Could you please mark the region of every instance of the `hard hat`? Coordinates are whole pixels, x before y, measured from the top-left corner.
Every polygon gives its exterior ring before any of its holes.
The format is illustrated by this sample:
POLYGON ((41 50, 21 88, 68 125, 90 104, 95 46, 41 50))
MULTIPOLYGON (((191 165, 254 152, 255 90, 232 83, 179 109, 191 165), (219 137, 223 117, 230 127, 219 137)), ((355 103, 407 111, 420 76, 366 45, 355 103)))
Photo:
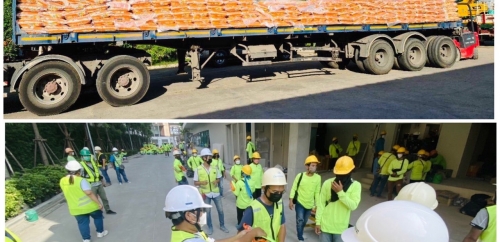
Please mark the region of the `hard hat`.
POLYGON ((358 134, 354 134, 353 137, 358 138, 358 134))
POLYGON ((407 201, 390 201, 380 203, 370 208, 363 213, 357 221, 355 226, 344 231, 341 236, 342 240, 346 242, 397 242, 401 241, 410 242, 420 242, 424 241, 439 242, 449 242, 449 237, 448 230, 442 218, 434 211, 420 204, 407 201))
POLYGON ((315 155, 312 155, 308 156, 305 160, 305 165, 307 165, 311 163, 320 163, 315 155))
POLYGON ((333 173, 336 174, 340 175, 349 174, 355 167, 354 162, 352 158, 348 156, 341 156, 337 161, 333 170, 333 173))
POLYGON ((101 151, 101 148, 99 146, 95 146, 94 150, 97 151, 101 151))
POLYGON ((405 152, 406 156, 407 155, 410 153, 407 149, 405 152))
POLYGON ((178 150, 174 150, 173 153, 173 155, 181 155, 181 152, 178 150))
POLYGON ((415 202, 425 206, 433 210, 438 206, 438 202, 436 198, 436 192, 433 187, 423 182, 419 182, 415 183, 411 183, 403 187, 395 198, 395 200, 403 200, 415 202))
POLYGON ((119 150, 115 147, 113 148, 112 149, 113 153, 114 152, 119 150))
POLYGON ((397 153, 405 153, 406 151, 407 150, 403 147, 399 147, 401 148, 397 149, 397 153))
POLYGON ((203 156, 211 156, 213 155, 211 151, 209 150, 211 149, 205 148, 201 150, 200 155, 203 156))
POLYGON ((400 146, 396 144, 396 146, 395 144, 392 148, 393 150, 397 150, 401 147, 400 146))
POLYGON ((270 168, 264 172, 262 180, 262 186, 276 185, 278 186, 283 185, 287 185, 286 179, 285 175, 282 170, 272 167, 274 168, 270 168))
POLYGON ((337 137, 333 137, 332 140, 333 141, 337 140, 337 137))
POLYGON ((69 160, 65 166, 65 169, 69 171, 77 171, 83 168, 82 167, 76 160, 70 160, 70 162, 69 160))
POLYGON ((387 134, 385 130, 383 132, 382 130, 380 134, 382 135, 386 135, 387 134))
POLYGON ((237 155, 236 155, 233 157, 233 161, 237 160, 235 159, 239 159, 241 158, 237 155))
POLYGON ((65 153, 68 153, 73 152, 73 149, 68 147, 68 148, 65 149, 65 153))
POLYGON ((197 153, 197 151, 198 150, 194 149, 193 148, 192 153, 197 153))
POLYGON ((219 151, 217 149, 213 149, 212 152, 214 154, 219 154, 219 151))
POLYGON ((165 207, 162 209, 167 212, 178 212, 194 210, 200 208, 211 208, 212 206, 208 204, 204 203, 203 199, 199 191, 195 187, 188 185, 178 185, 171 189, 168 193, 165 200, 165 207), (179 196, 180 193, 183 196, 179 196))
POLYGON ((252 159, 261 159, 260 153, 256 152, 255 151, 252 155, 252 159))
POLYGON ((247 175, 251 175, 252 171, 252 169, 250 165, 244 165, 242 168, 242 172, 246 174, 247 175))
POLYGON ((424 149, 420 149, 422 150, 419 150, 417 154, 420 155, 425 155, 427 153, 424 149))
POLYGON ((83 147, 84 150, 89 150, 89 148, 87 147, 83 147))
POLYGON ((247 136, 246 138, 247 140, 251 140, 251 136, 247 136))
POLYGON ((384 151, 380 151, 379 150, 378 155, 382 155, 386 152, 384 151))
POLYGON ((80 155, 83 156, 90 156, 91 154, 89 150, 87 149, 83 149, 80 151, 80 155))

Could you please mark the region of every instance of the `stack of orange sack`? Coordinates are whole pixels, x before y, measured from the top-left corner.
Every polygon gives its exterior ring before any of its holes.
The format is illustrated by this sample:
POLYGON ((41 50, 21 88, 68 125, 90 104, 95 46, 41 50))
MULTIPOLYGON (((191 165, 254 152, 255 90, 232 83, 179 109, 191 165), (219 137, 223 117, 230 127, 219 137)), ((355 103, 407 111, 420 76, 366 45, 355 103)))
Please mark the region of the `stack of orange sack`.
POLYGON ((250 0, 18 0, 17 6, 19 10, 17 16, 20 28, 29 34, 48 33, 67 33, 71 32, 80 33, 126 31, 155 30, 162 31, 186 29, 234 28, 255 27, 365 24, 381 24, 416 23, 455 21, 459 20, 455 0, 381 0, 377 1, 365 0, 312 0, 304 1, 282 0, 268 0, 257 2, 250 0))

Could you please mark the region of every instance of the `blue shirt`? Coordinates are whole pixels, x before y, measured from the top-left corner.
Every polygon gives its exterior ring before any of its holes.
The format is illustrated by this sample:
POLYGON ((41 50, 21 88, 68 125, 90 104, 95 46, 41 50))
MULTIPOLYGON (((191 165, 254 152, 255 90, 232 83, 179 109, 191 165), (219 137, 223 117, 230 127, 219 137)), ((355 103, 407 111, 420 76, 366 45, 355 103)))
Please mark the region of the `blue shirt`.
MULTIPOLYGON (((238 231, 240 231, 244 230, 243 225, 243 224, 247 224, 248 225, 253 226, 253 212, 252 207, 249 206, 249 207, 245 209, 243 216, 240 223, 237 227, 238 231)), ((260 202, 264 206, 271 217, 271 220, 274 214, 274 204, 272 205, 268 205, 262 202, 260 198, 255 199, 260 202)), ((282 212, 281 221, 282 226, 285 222, 285 211, 282 212)))
POLYGON ((376 157, 374 160, 373 169, 372 173, 375 175, 377 175, 377 171, 380 167, 379 162, 378 164, 379 158, 380 157, 376 157))
POLYGON ((385 140, 385 139, 380 137, 376 142, 375 149, 375 153, 377 153, 384 150, 385 140))
POLYGON ((111 156, 110 154, 110 162, 114 163, 116 161, 115 156, 113 153, 111 156))

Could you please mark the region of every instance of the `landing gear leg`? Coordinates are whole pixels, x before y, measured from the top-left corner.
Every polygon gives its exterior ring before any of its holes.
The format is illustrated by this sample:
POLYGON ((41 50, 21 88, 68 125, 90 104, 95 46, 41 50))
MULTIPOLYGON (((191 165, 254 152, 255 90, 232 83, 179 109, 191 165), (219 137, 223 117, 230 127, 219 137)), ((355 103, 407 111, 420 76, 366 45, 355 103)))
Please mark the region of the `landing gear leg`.
POLYGON ((192 45, 190 51, 190 64, 192 71, 192 77, 191 81, 198 81, 202 84, 204 79, 201 75, 200 56, 200 50, 199 46, 192 45))

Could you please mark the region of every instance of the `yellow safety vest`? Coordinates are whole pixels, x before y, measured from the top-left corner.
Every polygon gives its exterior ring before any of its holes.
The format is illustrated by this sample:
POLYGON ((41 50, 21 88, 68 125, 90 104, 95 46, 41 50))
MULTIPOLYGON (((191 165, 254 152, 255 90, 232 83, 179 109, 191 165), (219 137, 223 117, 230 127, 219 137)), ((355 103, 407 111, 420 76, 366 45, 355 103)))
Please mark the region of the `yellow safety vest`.
POLYGON ((497 241, 496 238, 496 205, 494 205, 486 207, 486 211, 488 212, 488 226, 481 234, 478 241, 481 242, 497 241))
POLYGON ((184 231, 176 230, 176 228, 174 227, 172 227, 172 231, 171 242, 182 242, 186 240, 196 238, 200 238, 208 242, 209 240, 208 236, 202 231, 202 232, 195 234, 189 233, 184 231))
POLYGON ((66 199, 68 206, 69 211, 71 215, 75 216, 77 215, 88 214, 97 210, 99 210, 99 205, 90 199, 82 190, 80 185, 83 178, 77 176, 73 176, 74 184, 71 185, 69 182, 69 177, 65 177, 61 178, 60 182, 60 186, 63 193, 66 199))
POLYGON ((204 166, 199 166, 197 169, 198 177, 198 181, 206 181, 209 183, 206 185, 200 185, 200 189, 199 189, 202 194, 207 194, 211 192, 218 193, 219 193, 219 189, 218 186, 211 183, 217 179, 217 170, 213 166, 208 173, 204 166))
POLYGON ((98 168, 95 162, 91 161, 93 168, 93 172, 84 161, 81 161, 80 163, 85 170, 86 173, 88 174, 89 178, 85 178, 91 183, 100 181, 100 176, 98 168))
POLYGON ((6 228, 5 231, 5 241, 8 242, 21 242, 21 239, 17 236, 11 231, 6 228))
POLYGON ((251 204, 252 209, 253 213, 253 223, 252 227, 257 228, 261 228, 267 235, 266 239, 272 242, 276 242, 277 240, 281 225, 281 220, 283 209, 282 200, 281 200, 273 206, 274 210, 272 222, 270 216, 265 207, 261 202, 257 200, 253 200, 251 204))
POLYGON ((262 166, 259 164, 251 163, 250 165, 252 169, 251 177, 254 183, 256 189, 261 189, 262 185, 262 181, 263 171, 262 166))

